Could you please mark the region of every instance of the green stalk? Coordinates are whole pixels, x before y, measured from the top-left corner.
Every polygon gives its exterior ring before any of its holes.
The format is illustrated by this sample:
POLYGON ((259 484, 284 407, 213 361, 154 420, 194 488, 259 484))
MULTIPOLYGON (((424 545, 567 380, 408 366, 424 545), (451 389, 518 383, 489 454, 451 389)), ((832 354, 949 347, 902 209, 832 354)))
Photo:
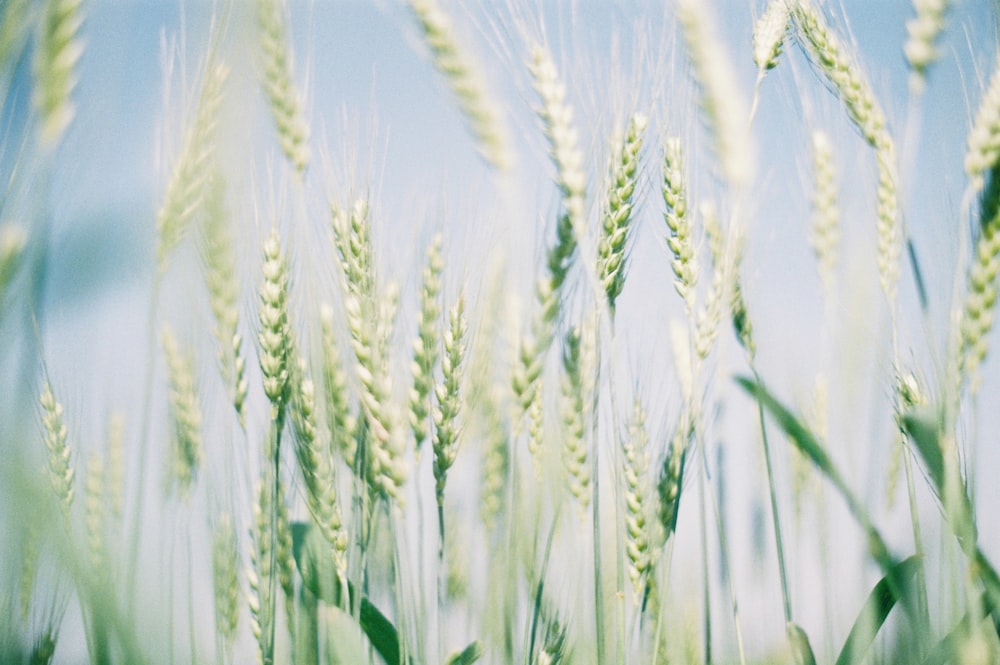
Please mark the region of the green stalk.
POLYGON ((705 665, 711 665, 712 661, 711 601, 709 571, 706 518, 705 509, 705 476, 706 470, 703 463, 701 471, 698 475, 700 526, 700 543, 702 551, 703 565, 703 617, 704 661, 705 665))
MULTIPOLYGON (((782 595, 785 624, 788 625, 792 623, 792 616, 783 546, 783 541, 772 462, 763 405, 758 399, 757 407, 762 439, 768 482, 772 516, 782 595)), ((751 367, 755 379, 760 385, 761 379, 755 367, 751 367)))
MULTIPOLYGON (((603 598, 603 588, 600 516, 600 474, 595 472, 593 480, 593 499, 592 504, 593 526, 594 570, 595 615, 597 650, 597 664, 601 665, 606 662, 605 613, 603 598)), ((599 468, 599 446, 594 446, 594 466, 595 470, 599 468)))

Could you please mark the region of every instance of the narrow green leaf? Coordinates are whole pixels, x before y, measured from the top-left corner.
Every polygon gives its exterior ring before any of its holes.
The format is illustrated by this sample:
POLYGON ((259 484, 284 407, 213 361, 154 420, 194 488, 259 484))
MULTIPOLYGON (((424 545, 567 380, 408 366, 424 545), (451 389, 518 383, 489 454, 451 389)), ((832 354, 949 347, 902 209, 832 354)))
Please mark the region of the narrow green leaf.
POLYGON ((477 640, 469 644, 465 649, 450 656, 446 662, 446 665, 470 665, 478 660, 482 655, 482 644, 477 640))
POLYGON ((919 567, 919 559, 915 556, 911 556, 895 565, 892 571, 884 577, 874 586, 854 623, 837 660, 835 665, 852 665, 862 662, 875 637, 892 609, 899 600, 897 585, 892 583, 893 579, 901 582, 909 580, 919 567))
POLYGON ((786 630, 793 657, 793 661, 795 665, 816 665, 816 660, 807 635, 801 627, 794 623, 788 623, 786 630))
POLYGON ((889 573, 896 562, 890 554, 887 545, 873 524, 862 502, 858 500, 816 438, 807 427, 777 400, 766 388, 763 383, 747 377, 736 377, 737 383, 769 411, 778 424, 800 452, 809 458, 839 492, 853 515, 865 531, 869 551, 885 573, 889 573))
POLYGON ((942 494, 944 486, 944 461, 939 438, 940 429, 937 417, 922 411, 918 412, 914 411, 904 415, 902 419, 903 427, 917 449, 938 492, 942 494))
MULTIPOLYGON (((297 522, 292 524, 293 554, 305 587, 321 602, 351 613, 350 599, 356 597, 353 585, 338 574, 329 544, 309 523, 297 522)), ((374 648, 388 665, 397 665, 401 663, 398 631, 389 619, 365 597, 361 596, 358 611, 358 619, 360 626, 374 648)))

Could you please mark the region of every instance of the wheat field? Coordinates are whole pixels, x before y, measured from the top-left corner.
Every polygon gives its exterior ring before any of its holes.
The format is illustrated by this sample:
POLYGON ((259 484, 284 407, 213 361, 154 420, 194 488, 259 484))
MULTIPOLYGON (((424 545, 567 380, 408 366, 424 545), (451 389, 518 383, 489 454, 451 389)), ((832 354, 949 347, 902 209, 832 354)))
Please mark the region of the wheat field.
POLYGON ((0 0, 0 444, 0 663, 435 664, 981 664, 1000 663, 1000 502, 995 317, 1000 261, 1000 6, 987 0, 670 0, 663 2, 400 0, 199 0, 183 3, 100 0, 0 0))

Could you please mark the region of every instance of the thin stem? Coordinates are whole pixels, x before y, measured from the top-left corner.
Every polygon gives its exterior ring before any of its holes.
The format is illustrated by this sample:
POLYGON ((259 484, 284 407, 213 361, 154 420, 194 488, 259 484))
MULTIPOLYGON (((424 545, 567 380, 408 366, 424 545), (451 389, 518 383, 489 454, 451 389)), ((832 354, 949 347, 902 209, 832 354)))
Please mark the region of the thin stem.
MULTIPOLYGON (((779 575, 782 593, 784 617, 786 625, 792 623, 792 616, 790 598, 789 594, 784 553, 782 532, 770 449, 763 404, 758 400, 757 404, 768 482, 772 515, 779 571, 779 575)), ((755 367, 751 368, 757 383, 762 382, 755 367)))

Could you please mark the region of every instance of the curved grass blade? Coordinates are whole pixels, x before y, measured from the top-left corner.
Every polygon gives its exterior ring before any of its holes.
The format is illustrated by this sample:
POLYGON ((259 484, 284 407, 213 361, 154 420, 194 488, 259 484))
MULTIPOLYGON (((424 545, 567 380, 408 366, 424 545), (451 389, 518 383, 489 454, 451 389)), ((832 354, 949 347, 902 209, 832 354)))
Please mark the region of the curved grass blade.
POLYGON ((916 609, 915 604, 908 594, 903 593, 907 583, 897 568, 898 563, 891 554, 885 541, 871 520, 863 504, 854 494, 812 432, 773 396, 761 382, 747 377, 736 377, 737 383, 769 412, 791 441, 827 478, 839 492, 856 520, 865 532, 869 553, 881 568, 887 583, 903 606, 914 626, 921 626, 916 609))
MULTIPOLYGON (((293 554, 305 588, 321 602, 351 612, 351 599, 355 598, 355 591, 352 584, 339 575, 325 539, 309 523, 297 522, 292 524, 293 554)), ((398 631, 389 619, 365 597, 361 595, 358 611, 359 624, 373 647, 388 665, 400 665, 401 661, 398 631)))
POLYGON ((796 447, 822 472, 838 491, 847 504, 850 511, 865 531, 870 553, 887 575, 897 563, 890 554, 887 545, 873 524, 863 504, 859 501, 836 468, 823 448, 808 428, 776 399, 766 388, 763 383, 747 377, 737 377, 736 381, 748 393, 760 402, 771 415, 796 447))
POLYGON ((446 665, 470 665, 478 660, 482 655, 482 644, 477 640, 469 644, 465 649, 450 656, 446 662, 446 665))
MULTIPOLYGON (((900 599, 893 587, 890 576, 886 575, 874 586, 854 623, 837 659, 835 665, 853 665, 862 663, 875 637, 894 606, 900 599)), ((911 556, 895 565, 893 572, 896 580, 909 580, 915 573, 920 563, 916 556, 911 556)))

